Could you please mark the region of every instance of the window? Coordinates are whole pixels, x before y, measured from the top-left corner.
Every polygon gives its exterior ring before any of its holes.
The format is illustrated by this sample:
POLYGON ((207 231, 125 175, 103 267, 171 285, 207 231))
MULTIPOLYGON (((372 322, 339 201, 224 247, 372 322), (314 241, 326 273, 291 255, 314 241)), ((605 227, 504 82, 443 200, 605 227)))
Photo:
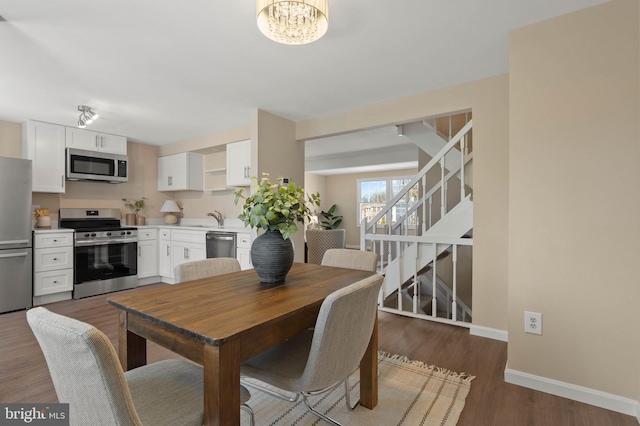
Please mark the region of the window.
MULTIPOLYGON (((370 221, 385 207, 386 203, 392 199, 411 181, 412 177, 404 176, 400 177, 361 179, 357 181, 358 188, 357 209, 359 213, 357 220, 357 225, 360 226, 360 222, 365 218, 370 221)), ((405 215, 407 211, 415 202, 417 198, 417 187, 414 187, 404 199, 397 203, 391 212, 391 217, 392 223, 405 215)), ((380 220, 379 224, 383 226, 388 218, 385 217, 380 220)), ((410 222, 415 226, 415 219, 410 222)))

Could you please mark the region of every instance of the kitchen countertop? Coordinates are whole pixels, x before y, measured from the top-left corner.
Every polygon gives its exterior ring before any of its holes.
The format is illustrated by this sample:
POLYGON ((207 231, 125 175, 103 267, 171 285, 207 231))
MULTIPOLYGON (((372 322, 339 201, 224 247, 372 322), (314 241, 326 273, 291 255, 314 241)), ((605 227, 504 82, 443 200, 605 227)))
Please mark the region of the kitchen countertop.
POLYGON ((34 227, 33 232, 37 234, 54 233, 65 233, 63 232, 73 233, 74 231, 73 229, 65 228, 35 228, 34 227))
POLYGON ((210 226, 209 225, 187 224, 184 225, 180 224, 160 224, 156 225, 135 226, 138 228, 164 228, 175 229, 196 230, 228 232, 243 233, 250 233, 254 231, 244 227, 228 226, 218 227, 214 225, 210 226))

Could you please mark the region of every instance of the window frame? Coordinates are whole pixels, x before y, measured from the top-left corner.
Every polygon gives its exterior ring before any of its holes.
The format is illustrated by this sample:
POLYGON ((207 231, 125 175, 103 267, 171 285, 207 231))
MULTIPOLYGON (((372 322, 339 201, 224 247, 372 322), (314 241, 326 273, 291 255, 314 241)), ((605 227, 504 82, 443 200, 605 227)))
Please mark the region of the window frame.
MULTIPOLYGON (((362 199, 362 183, 369 182, 385 182, 385 198, 384 205, 393 198, 393 181, 402 180, 411 181, 414 176, 412 175, 399 175, 395 176, 387 176, 364 178, 357 179, 356 217, 356 226, 360 228, 362 220, 362 213, 361 209, 362 199)), ((378 225, 378 228, 382 228, 384 225, 378 225)))

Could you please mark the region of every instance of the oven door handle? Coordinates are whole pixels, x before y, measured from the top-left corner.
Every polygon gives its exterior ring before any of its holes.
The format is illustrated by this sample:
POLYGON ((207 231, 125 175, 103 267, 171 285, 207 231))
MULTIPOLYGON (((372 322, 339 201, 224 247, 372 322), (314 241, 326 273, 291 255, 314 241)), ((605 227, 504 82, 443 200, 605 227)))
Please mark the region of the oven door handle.
POLYGON ((125 243, 136 243, 137 239, 124 238, 120 239, 116 238, 117 239, 112 239, 103 241, 89 240, 75 240, 75 246, 79 247, 90 246, 98 246, 114 244, 125 243))

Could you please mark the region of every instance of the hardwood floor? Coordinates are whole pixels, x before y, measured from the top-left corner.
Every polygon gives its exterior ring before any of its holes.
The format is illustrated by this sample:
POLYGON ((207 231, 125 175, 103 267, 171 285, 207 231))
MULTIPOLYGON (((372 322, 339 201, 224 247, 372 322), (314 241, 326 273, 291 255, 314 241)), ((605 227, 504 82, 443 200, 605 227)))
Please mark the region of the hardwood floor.
MULTIPOLYGON (((617 413, 506 383, 503 378, 507 354, 507 343, 469 335, 467 329, 414 319, 381 312, 379 316, 379 349, 459 372, 464 372, 476 376, 474 380, 458 425, 463 426, 573 425, 588 426, 638 426, 638 421, 633 417, 617 413)), ((0 315, 0 402, 56 402, 57 398, 41 351, 26 321, 25 310, 0 315)), ((90 323, 106 333, 113 343, 117 345, 117 310, 105 303, 106 295, 55 303, 45 306, 52 311, 90 323)), ((148 357, 150 362, 180 356, 149 342, 148 357)))

